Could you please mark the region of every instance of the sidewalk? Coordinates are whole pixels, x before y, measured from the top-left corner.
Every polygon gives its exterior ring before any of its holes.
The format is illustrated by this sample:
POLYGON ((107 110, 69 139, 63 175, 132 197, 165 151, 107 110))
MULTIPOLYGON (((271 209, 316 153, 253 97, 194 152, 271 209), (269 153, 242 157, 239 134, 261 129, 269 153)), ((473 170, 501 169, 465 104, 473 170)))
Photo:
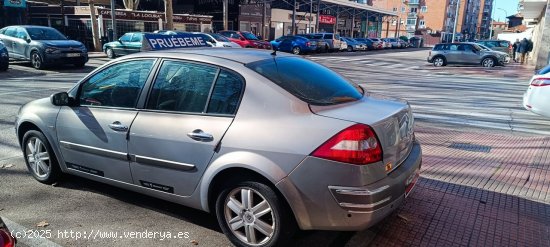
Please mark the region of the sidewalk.
POLYGON ((377 234, 370 246, 550 246, 550 136, 532 137, 466 132, 451 130, 418 127, 416 134, 423 146, 423 162, 421 178, 417 186, 402 208, 373 229, 377 234))

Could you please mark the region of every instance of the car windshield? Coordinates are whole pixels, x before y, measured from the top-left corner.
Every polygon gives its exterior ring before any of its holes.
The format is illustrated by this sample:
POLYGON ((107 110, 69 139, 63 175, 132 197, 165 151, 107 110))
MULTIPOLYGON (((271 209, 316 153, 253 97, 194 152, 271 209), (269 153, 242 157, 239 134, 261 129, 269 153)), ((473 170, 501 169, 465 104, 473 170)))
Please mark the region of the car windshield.
POLYGON ((317 63, 298 57, 281 57, 254 62, 246 65, 246 66, 272 81, 293 95, 310 104, 315 105, 330 105, 359 100, 363 97, 364 90, 358 85, 348 80, 339 74, 317 63))
POLYGON ((247 32, 243 32, 242 35, 248 40, 258 40, 258 39, 254 34, 247 32))
POLYGON ((216 40, 222 42, 230 42, 225 36, 218 34, 211 33, 210 35, 216 40))
POLYGON ((34 28, 26 28, 26 29, 32 40, 68 40, 65 36, 55 29, 51 28, 36 28, 32 27, 34 28))

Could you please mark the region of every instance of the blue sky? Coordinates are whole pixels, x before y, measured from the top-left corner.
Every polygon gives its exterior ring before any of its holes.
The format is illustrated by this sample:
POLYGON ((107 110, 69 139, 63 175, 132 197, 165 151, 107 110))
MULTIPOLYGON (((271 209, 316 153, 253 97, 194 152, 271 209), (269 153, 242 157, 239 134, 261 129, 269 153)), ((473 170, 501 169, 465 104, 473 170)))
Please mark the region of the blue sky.
POLYGON ((506 21, 505 20, 505 16, 506 18, 505 12, 506 11, 508 15, 508 16, 517 13, 517 8, 519 1, 520 0, 494 0, 495 2, 495 6, 493 10, 493 16, 494 20, 506 21), (504 11, 500 9, 502 9, 506 10, 504 11))

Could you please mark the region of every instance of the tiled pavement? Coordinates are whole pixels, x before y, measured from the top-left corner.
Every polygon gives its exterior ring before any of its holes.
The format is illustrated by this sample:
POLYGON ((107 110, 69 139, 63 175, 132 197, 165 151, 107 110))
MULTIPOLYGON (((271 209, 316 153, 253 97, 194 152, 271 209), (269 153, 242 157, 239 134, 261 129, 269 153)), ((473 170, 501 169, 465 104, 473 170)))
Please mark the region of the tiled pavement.
POLYGON ((372 229, 376 232, 376 236, 369 246, 550 246, 550 137, 534 137, 492 134, 477 132, 464 132, 452 130, 417 127, 416 133, 423 146, 423 164, 421 178, 417 186, 402 208, 372 229))

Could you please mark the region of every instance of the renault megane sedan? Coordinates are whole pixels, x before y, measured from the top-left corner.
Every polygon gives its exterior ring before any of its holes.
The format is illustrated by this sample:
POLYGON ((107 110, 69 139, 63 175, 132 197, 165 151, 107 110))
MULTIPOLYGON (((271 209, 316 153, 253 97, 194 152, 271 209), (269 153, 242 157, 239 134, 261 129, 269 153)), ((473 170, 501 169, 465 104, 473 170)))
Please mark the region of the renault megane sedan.
POLYGON ((43 183, 53 183, 64 173, 80 176, 209 212, 215 214, 224 233, 236 246, 272 246, 285 244, 296 229, 311 230, 355 231, 367 228, 380 221, 401 205, 416 183, 422 161, 420 144, 415 140, 412 110, 407 102, 370 94, 363 88, 324 66, 298 56, 261 50, 236 49, 195 48, 138 53, 113 60, 87 75, 70 90, 28 103, 21 108, 16 120, 17 136, 29 170, 35 179, 43 183))

